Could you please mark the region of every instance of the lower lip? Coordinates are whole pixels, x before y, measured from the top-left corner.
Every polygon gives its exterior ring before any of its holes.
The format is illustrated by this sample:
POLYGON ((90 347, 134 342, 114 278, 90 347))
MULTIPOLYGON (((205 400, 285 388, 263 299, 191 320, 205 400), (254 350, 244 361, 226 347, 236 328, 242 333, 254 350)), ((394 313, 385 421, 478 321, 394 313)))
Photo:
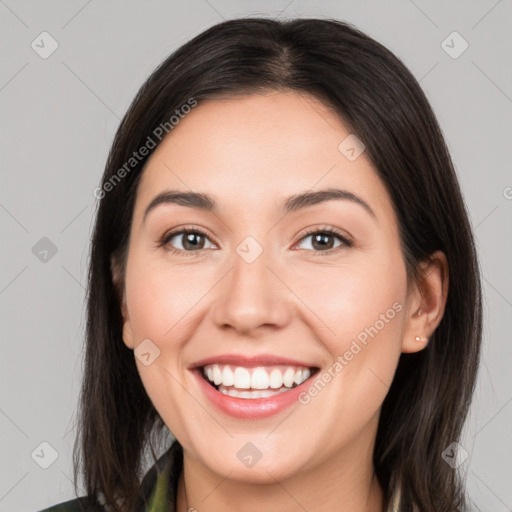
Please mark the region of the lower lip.
POLYGON ((298 403, 298 396, 303 390, 309 386, 311 377, 296 387, 284 392, 265 398, 246 399, 229 396, 218 391, 203 378, 200 369, 192 370, 198 380, 201 388, 204 393, 213 404, 224 413, 237 418, 248 419, 266 418, 278 414, 290 406, 295 402, 298 403))

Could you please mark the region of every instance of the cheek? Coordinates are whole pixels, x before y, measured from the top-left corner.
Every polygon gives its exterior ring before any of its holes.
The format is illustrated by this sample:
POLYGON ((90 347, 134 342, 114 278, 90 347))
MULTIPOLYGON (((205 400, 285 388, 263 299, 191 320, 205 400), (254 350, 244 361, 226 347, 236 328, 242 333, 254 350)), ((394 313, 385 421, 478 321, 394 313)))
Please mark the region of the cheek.
POLYGON ((147 256, 134 254, 128 266, 126 280, 128 309, 131 323, 136 337, 136 343, 148 337, 158 344, 167 339, 166 348, 169 341, 178 337, 174 335, 182 330, 192 316, 192 312, 208 289, 208 272, 203 272, 199 269, 191 273, 185 269, 170 265, 161 258, 151 258, 147 256))
POLYGON ((130 255, 126 276, 126 289, 128 310, 135 346, 149 339, 149 345, 158 355, 148 367, 136 358, 137 367, 144 386, 150 398, 162 417, 178 418, 181 405, 178 398, 182 396, 183 390, 181 383, 185 381, 186 370, 183 363, 187 342, 193 336, 203 311, 201 300, 212 286, 212 270, 198 266, 194 271, 169 265, 163 258, 152 258, 142 251, 138 253, 135 249, 130 255))
MULTIPOLYGON (((336 334, 322 328, 322 335, 317 330, 317 336, 330 355, 331 363, 319 373, 317 378, 300 398, 301 402, 310 408, 310 418, 326 417, 326 431, 334 432, 343 424, 347 441, 358 434, 380 409, 391 384, 401 352, 401 337, 404 321, 404 284, 400 272, 395 279, 380 275, 379 279, 370 270, 363 274, 351 273, 342 278, 319 284, 316 292, 309 296, 311 300, 308 304, 315 312, 336 334), (318 288, 331 291, 320 293, 318 288)), ((339 439, 332 438, 332 450, 339 439)))
POLYGON ((399 306, 392 307, 396 302, 403 307, 406 291, 406 281, 405 268, 401 265, 379 265, 342 266, 313 270, 308 279, 298 278, 294 288, 317 318, 317 323, 327 333, 322 341, 328 341, 330 347, 337 353, 345 347, 344 343, 378 322, 377 329, 390 331, 387 326, 399 324, 396 319, 401 316, 396 314, 399 306), (386 326, 382 329, 381 315, 386 326))
POLYGON ((142 383, 151 401, 159 414, 172 429, 183 436, 181 429, 184 419, 182 412, 182 395, 183 369, 181 363, 181 355, 187 336, 184 332, 192 308, 202 294, 193 283, 183 282, 183 274, 175 269, 171 271, 158 261, 151 260, 147 255, 139 254, 134 250, 130 255, 126 276, 126 288, 128 311, 136 348, 139 344, 146 343, 154 360, 148 366, 136 357, 135 360, 142 383), (168 422, 172 418, 172 425, 168 422))
POLYGON ((361 395, 375 386, 380 386, 385 393, 393 377, 397 362, 400 357, 407 285, 406 273, 400 252, 390 250, 385 254, 375 254, 370 258, 360 259, 357 264, 349 264, 335 268, 320 268, 307 280, 296 280, 302 297, 307 297, 305 301, 316 317, 315 325, 318 325, 317 335, 321 342, 327 349, 333 362, 340 362, 332 371, 333 375, 344 375, 338 380, 342 384, 339 390, 349 387, 352 395, 361 395))

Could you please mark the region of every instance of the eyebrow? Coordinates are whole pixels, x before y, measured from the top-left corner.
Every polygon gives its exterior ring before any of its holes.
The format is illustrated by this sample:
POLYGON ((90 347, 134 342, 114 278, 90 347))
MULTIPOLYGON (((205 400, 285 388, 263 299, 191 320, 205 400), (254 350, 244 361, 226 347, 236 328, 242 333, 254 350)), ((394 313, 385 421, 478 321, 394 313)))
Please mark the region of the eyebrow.
MULTIPOLYGON (((345 190, 333 188, 323 190, 315 191, 309 191, 291 196, 285 199, 282 207, 283 213, 289 213, 328 201, 333 200, 346 200, 361 206, 373 217, 377 218, 369 204, 356 194, 345 190)), ((199 210, 206 211, 219 214, 218 205, 214 198, 208 194, 195 192, 187 192, 175 190, 168 190, 157 195, 146 208, 143 217, 144 222, 148 214, 159 205, 166 204, 175 204, 199 210)))

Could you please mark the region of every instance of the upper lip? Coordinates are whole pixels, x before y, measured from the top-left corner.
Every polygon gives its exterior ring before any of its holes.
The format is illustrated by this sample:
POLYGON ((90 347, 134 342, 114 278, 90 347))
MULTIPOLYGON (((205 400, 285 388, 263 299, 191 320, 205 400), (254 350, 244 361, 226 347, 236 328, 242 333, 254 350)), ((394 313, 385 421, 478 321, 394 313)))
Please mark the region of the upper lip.
POLYGON ((221 354, 196 361, 189 367, 192 369, 212 364, 230 364, 238 366, 249 367, 279 365, 298 366, 309 368, 315 368, 315 366, 310 363, 286 357, 268 354, 262 354, 254 356, 248 356, 240 354, 221 354))

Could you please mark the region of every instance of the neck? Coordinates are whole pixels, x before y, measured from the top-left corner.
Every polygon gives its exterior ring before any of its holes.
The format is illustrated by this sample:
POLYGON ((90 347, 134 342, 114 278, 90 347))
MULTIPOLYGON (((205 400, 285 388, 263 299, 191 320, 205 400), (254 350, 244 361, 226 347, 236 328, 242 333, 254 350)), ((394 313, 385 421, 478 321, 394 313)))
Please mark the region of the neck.
POLYGON ((295 512, 300 509, 310 512, 329 512, 333 510, 340 510, 344 512, 383 512, 386 506, 384 493, 374 473, 372 460, 373 444, 369 445, 366 436, 359 436, 338 452, 333 454, 322 463, 279 481, 269 476, 269 480, 264 483, 247 482, 231 479, 221 472, 214 472, 184 450, 183 470, 179 478, 177 500, 177 512, 237 512, 243 508, 244 512, 261 512, 262 508, 268 512, 295 512))

